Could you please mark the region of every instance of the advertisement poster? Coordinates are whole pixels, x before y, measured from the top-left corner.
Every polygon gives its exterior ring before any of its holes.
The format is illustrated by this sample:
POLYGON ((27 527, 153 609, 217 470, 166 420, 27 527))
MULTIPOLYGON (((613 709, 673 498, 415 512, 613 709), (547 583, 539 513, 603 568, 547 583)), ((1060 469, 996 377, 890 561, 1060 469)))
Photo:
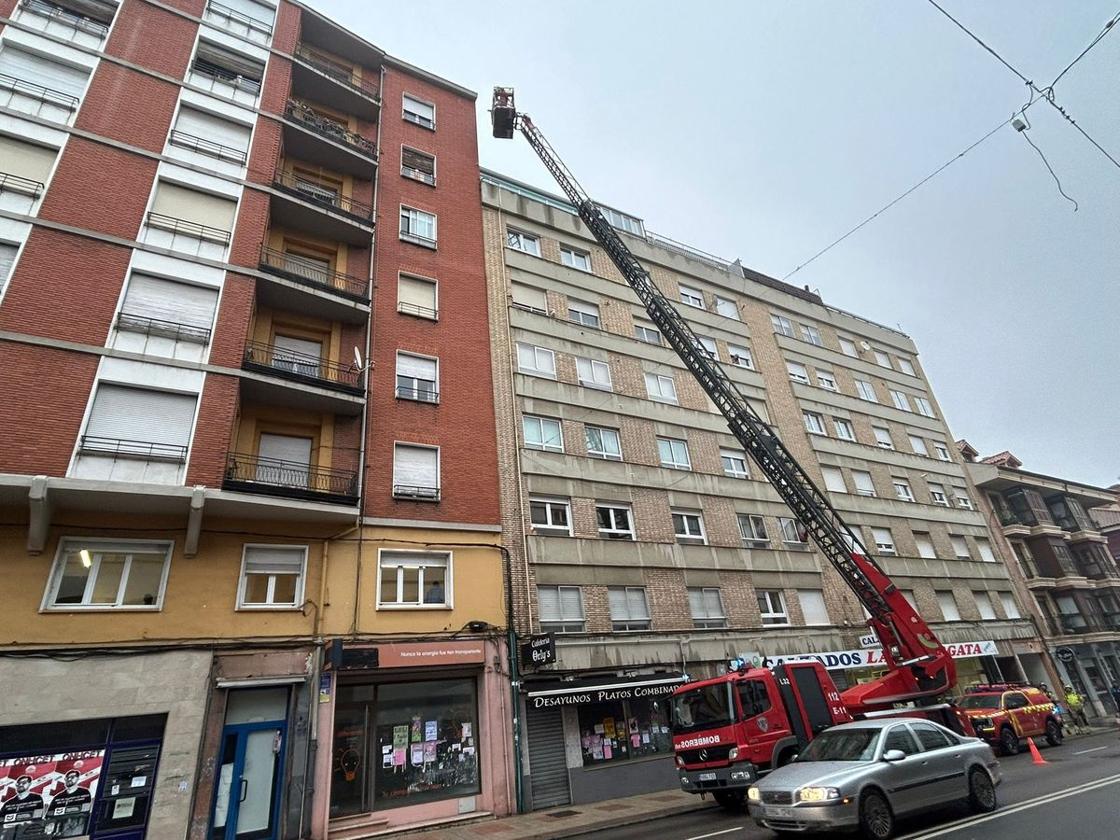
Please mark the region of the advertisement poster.
POLYGON ((104 758, 104 750, 0 759, 0 840, 19 840, 24 837, 76 838, 86 836, 104 758))

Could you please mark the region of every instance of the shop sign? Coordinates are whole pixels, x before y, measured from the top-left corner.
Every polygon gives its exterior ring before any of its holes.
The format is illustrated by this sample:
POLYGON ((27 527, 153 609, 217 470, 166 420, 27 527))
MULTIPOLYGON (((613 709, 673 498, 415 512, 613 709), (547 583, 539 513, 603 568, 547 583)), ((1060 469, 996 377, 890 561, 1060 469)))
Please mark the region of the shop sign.
POLYGON ((569 687, 558 687, 554 684, 550 684, 549 688, 529 689, 527 693, 530 705, 534 708, 580 705, 601 702, 662 697, 671 694, 686 678, 682 675, 664 677, 626 682, 616 682, 593 685, 573 685, 569 687))
POLYGON ((881 643, 877 633, 870 633, 860 637, 859 642, 861 648, 866 649, 880 647, 881 643))
POLYGON ((0 835, 6 837, 5 830, 15 828, 17 836, 72 837, 86 835, 104 758, 104 750, 86 751, 0 759, 0 835))
POLYGON ((1055 654, 1060 661, 1064 663, 1071 663, 1075 658, 1075 653, 1073 649, 1069 647, 1061 647, 1056 649, 1055 654))
POLYGON ((482 664, 485 660, 484 641, 457 641, 426 643, 405 643, 381 645, 377 647, 380 668, 468 665, 482 664))
MULTIPOLYGON (((771 667, 787 662, 818 659, 828 670, 873 667, 882 667, 886 665, 881 647, 857 650, 835 651, 769 656, 769 663, 771 667)), ((958 643, 946 643, 945 647, 954 659, 962 659, 993 655, 998 655, 997 643, 992 640, 958 643)))
POLYGON ((539 666, 555 662, 556 654, 554 638, 552 634, 531 637, 529 641, 520 645, 520 657, 522 666, 539 666))

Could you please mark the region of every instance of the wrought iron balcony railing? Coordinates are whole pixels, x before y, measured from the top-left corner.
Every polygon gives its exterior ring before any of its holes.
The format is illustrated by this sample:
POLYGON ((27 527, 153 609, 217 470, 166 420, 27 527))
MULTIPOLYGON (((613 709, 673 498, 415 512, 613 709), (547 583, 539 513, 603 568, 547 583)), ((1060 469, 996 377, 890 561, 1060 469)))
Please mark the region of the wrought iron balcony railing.
POLYGON ((247 161, 247 151, 230 147, 178 130, 171 130, 169 138, 169 142, 173 145, 188 149, 218 159, 244 165, 247 161))
POLYGON ((327 55, 312 47, 302 43, 297 46, 295 54, 306 63, 323 73, 366 96, 378 100, 380 95, 376 79, 363 76, 357 79, 350 68, 340 64, 327 55))
POLYGON ((229 245, 232 236, 229 231, 153 212, 147 212, 147 226, 199 239, 203 239, 229 245))
POLYGON ((373 210, 370 205, 357 201, 328 187, 287 172, 279 171, 274 175, 273 186, 277 188, 311 202, 331 209, 367 223, 372 219, 373 210))
POLYGON ((80 438, 79 449, 82 454, 101 455, 130 459, 184 463, 187 456, 187 446, 97 436, 85 435, 80 438))
POLYGON ((38 16, 63 23, 75 29, 93 34, 100 38, 104 38, 109 28, 108 24, 79 14, 60 5, 44 0, 21 0, 19 7, 38 16))
POLYGON ((358 473, 354 470, 319 467, 302 463, 258 456, 253 454, 232 452, 228 454, 224 484, 225 489, 231 489, 308 499, 353 503, 357 500, 358 473))
POLYGON ((309 106, 296 100, 288 100, 286 114, 292 121, 325 138, 344 145, 374 161, 377 159, 376 145, 370 140, 317 113, 309 106))
POLYGON ((395 394, 397 398, 434 404, 438 404, 440 399, 439 392, 432 387, 418 387, 407 385, 396 385, 395 394))
POLYGON ((304 260, 298 255, 267 247, 262 247, 259 267, 263 271, 280 276, 308 286, 338 293, 356 300, 368 301, 369 280, 325 268, 309 260, 304 260))
POLYGON ((438 310, 436 309, 402 301, 398 303, 398 312, 434 320, 438 320, 438 310))
POLYGON ((296 352, 279 346, 260 342, 251 341, 246 343, 243 368, 276 375, 288 379, 347 391, 353 393, 362 393, 361 372, 352 366, 345 366, 313 356, 296 352))
POLYGON ((18 193, 36 199, 41 196, 45 188, 43 183, 9 173, 0 172, 0 193, 7 192, 18 193))
POLYGON ((439 487, 413 485, 394 484, 393 489, 393 494, 394 498, 421 501, 439 501, 441 497, 441 492, 439 487))
POLYGON ((0 88, 5 88, 21 95, 64 108, 71 111, 77 110, 80 101, 77 97, 4 73, 0 73, 0 88))
POLYGON ((271 25, 222 4, 211 1, 207 3, 206 10, 216 16, 239 23, 251 29, 257 30, 267 36, 271 36, 273 29, 271 25))
POLYGON ((204 345, 209 343, 211 335, 210 329, 157 319, 145 316, 121 312, 117 318, 117 326, 118 330, 169 338, 174 340, 200 344, 204 345))

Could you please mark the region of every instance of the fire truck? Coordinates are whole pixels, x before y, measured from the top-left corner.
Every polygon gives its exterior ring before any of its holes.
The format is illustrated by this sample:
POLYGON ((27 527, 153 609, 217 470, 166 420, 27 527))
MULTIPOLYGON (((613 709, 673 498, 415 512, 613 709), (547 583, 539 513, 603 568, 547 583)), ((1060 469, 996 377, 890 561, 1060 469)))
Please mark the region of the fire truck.
POLYGON ((512 88, 495 87, 491 111, 493 136, 507 140, 520 130, 575 208, 579 216, 641 301, 652 321, 725 418, 732 432, 869 614, 868 623, 882 644, 885 674, 840 693, 819 661, 787 663, 774 668, 740 668, 716 678, 683 685, 673 695, 673 741, 684 790, 711 794, 726 807, 741 807, 747 789, 760 773, 789 761, 815 734, 832 725, 860 716, 914 714, 935 719, 972 734, 966 716, 936 699, 955 686, 956 672, 952 657, 769 426, 756 413, 684 319, 662 293, 593 200, 589 197, 528 115, 516 110, 512 88))

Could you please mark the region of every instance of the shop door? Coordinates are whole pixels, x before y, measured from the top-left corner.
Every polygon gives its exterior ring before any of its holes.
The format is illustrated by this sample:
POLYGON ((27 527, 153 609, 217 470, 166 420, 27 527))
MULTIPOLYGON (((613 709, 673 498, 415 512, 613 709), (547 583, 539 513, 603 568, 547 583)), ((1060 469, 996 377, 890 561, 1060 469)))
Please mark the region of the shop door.
POLYGON ((530 710, 526 716, 532 800, 532 808, 539 809, 569 804, 570 796, 562 716, 560 708, 530 710))

